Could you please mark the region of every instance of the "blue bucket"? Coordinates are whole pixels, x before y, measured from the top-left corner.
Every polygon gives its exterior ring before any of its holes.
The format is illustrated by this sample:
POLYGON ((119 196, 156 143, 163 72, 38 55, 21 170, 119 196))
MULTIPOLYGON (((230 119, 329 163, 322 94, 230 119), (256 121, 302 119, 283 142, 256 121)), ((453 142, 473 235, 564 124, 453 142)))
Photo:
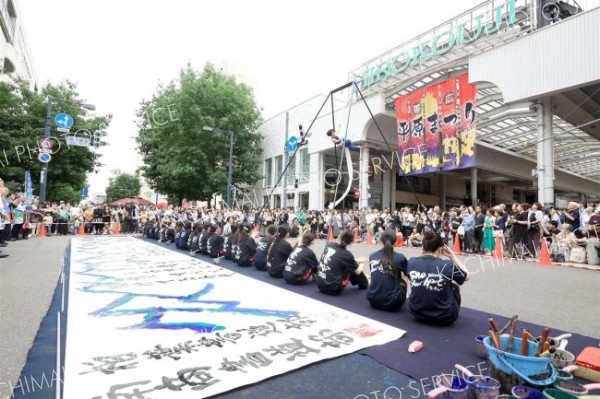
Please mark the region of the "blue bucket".
POLYGON ((550 386, 557 378, 557 369, 553 366, 551 357, 535 357, 538 347, 538 342, 528 341, 527 356, 521 356, 521 351, 522 339, 513 337, 513 347, 511 353, 507 352, 509 337, 502 335, 500 339, 502 350, 496 349, 491 342, 490 337, 485 337, 483 342, 487 350, 489 362, 498 370, 510 376, 514 376, 519 378, 533 386, 550 386))

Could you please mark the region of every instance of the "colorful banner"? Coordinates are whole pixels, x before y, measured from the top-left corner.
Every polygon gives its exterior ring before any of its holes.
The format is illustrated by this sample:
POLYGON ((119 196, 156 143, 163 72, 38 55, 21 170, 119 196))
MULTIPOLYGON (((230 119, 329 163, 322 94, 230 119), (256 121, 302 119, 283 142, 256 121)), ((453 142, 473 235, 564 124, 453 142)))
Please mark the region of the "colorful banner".
POLYGON ((450 79, 440 83, 440 94, 442 138, 443 164, 443 170, 448 170, 456 168, 460 165, 460 148, 458 139, 459 117, 459 113, 457 109, 456 79, 450 79))
MULTIPOLYGON (((403 161, 409 160, 409 157, 403 159, 402 155, 406 149, 410 147, 410 139, 411 125, 409 117, 409 109, 410 105, 408 96, 403 96, 396 99, 396 111, 398 131, 398 153, 403 161)), ((406 173, 410 173, 410 162, 402 162, 400 165, 402 172, 406 173)))
POLYGON ((476 165, 475 153, 476 131, 476 86, 468 84, 468 74, 459 75, 458 81, 459 85, 459 99, 461 107, 461 129, 459 134, 460 140, 460 149, 461 153, 460 168, 472 167, 476 165))
POLYGON ((475 166, 476 115, 476 87, 468 83, 468 75, 464 74, 449 79, 441 83, 423 88, 396 99, 396 113, 398 125, 398 151, 402 173, 409 174, 434 173, 442 170, 448 170, 466 168, 475 166))
POLYGON ((424 118, 425 130, 425 147, 426 151, 424 173, 437 172, 440 164, 440 158, 439 154, 441 129, 439 123, 439 86, 435 85, 427 88, 424 91, 424 96, 422 100, 422 106, 424 118))

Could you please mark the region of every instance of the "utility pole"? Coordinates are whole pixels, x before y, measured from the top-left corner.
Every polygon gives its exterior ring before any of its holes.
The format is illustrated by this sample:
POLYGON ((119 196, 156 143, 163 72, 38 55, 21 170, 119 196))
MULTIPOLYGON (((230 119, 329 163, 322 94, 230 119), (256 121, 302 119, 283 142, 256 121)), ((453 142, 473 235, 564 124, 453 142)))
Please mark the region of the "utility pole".
MULTIPOLYGON (((288 150, 289 130, 289 112, 286 112, 285 129, 284 155, 283 156, 283 165, 287 165, 288 161, 289 154, 288 150)), ((285 173, 283 186, 282 187, 282 207, 287 210, 287 183, 288 185, 287 170, 285 173)))

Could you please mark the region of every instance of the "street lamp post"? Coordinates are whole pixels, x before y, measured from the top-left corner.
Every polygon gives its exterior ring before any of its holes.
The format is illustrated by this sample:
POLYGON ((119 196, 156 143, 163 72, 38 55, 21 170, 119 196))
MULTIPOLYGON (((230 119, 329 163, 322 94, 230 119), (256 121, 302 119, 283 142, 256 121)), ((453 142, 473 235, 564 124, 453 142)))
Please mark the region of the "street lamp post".
MULTIPOLYGON (((47 103, 47 110, 45 123, 44 128, 44 139, 48 139, 51 135, 52 108, 54 103, 63 102, 77 105, 85 109, 91 110, 95 110, 96 108, 94 105, 75 102, 70 101, 66 100, 60 100, 56 99, 49 95, 46 97, 47 103)), ((42 169, 40 175, 40 190, 39 201, 42 202, 46 200, 47 177, 48 171, 48 162, 44 162, 46 163, 42 163, 42 169)))
POLYGON ((228 208, 231 208, 231 204, 232 176, 233 151, 234 139, 234 133, 231 131, 225 131, 215 128, 208 126, 204 126, 202 130, 211 131, 218 131, 222 133, 227 133, 229 137, 230 146, 229 151, 229 158, 228 177, 227 184, 226 201, 228 208))

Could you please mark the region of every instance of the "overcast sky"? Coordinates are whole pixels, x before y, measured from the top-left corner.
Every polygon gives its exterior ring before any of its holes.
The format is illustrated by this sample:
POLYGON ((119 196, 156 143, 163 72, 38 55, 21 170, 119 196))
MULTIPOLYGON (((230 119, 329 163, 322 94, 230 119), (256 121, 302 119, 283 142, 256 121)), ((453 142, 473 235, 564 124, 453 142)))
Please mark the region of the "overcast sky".
POLYGON ((263 118, 267 119, 317 94, 324 94, 347 81, 348 73, 373 58, 481 3, 473 0, 365 1, 320 0, 284 1, 234 0, 205 1, 197 0, 53 0, 18 0, 39 85, 49 82, 55 84, 67 79, 77 83, 82 98, 97 106, 97 114, 112 114, 114 118, 108 131, 109 146, 104 148, 101 162, 107 164, 99 174, 89 176, 90 194, 103 192, 114 168, 132 174, 137 167, 134 138, 136 134, 135 111, 142 99, 149 98, 155 91, 159 81, 168 82, 176 78, 179 70, 189 62, 200 71, 207 61, 218 61, 241 66, 256 84, 254 88, 258 105, 263 108, 263 118))

